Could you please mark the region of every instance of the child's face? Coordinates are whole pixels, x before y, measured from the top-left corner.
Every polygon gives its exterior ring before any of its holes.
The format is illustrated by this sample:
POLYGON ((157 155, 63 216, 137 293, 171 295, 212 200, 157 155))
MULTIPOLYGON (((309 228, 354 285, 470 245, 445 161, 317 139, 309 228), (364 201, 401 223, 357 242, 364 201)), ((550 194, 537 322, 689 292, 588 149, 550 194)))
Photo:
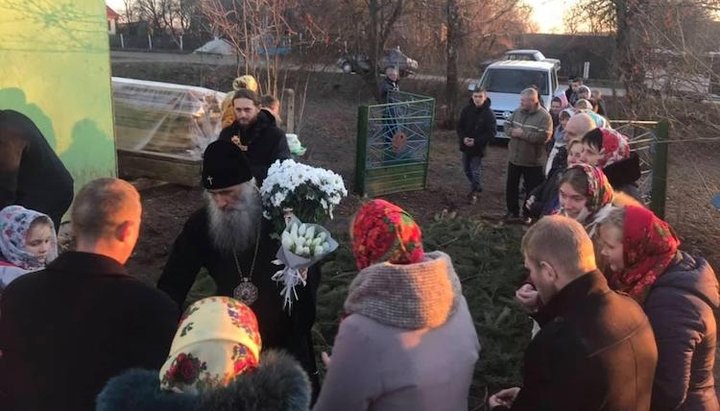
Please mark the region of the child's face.
POLYGON ((27 252, 38 258, 43 264, 45 261, 52 245, 52 238, 53 234, 50 226, 46 224, 37 224, 28 230, 26 238, 26 248, 27 252))
POLYGON ((561 125, 564 130, 566 126, 569 121, 570 118, 565 116, 561 116, 560 119, 560 125, 561 125))

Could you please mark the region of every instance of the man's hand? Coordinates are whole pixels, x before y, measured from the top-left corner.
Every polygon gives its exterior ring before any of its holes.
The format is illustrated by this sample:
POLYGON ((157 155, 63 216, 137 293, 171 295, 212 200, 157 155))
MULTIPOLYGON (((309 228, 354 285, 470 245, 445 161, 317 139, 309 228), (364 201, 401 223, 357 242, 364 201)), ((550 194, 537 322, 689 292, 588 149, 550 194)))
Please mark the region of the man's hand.
POLYGON ((514 387, 512 388, 504 389, 491 396, 488 401, 489 408, 491 409, 495 407, 502 406, 509 408, 511 408, 520 390, 520 387, 514 387))
POLYGON ((539 303, 539 296, 537 291, 533 285, 529 284, 525 284, 518 289, 517 288, 515 295, 517 299, 520 303, 523 308, 529 312, 534 312, 538 309, 539 303))
POLYGON ((522 128, 518 127, 514 127, 511 131, 511 136, 517 138, 518 138, 522 137, 524 133, 522 128))
POLYGON ((535 196, 533 195, 531 195, 527 200, 525 204, 526 208, 530 209, 532 205, 535 201, 535 196))
POLYGON ((321 355, 321 359, 326 369, 329 368, 331 362, 331 358, 329 354, 326 352, 322 352, 321 355))
POLYGON ((469 147, 473 147, 474 145, 474 139, 467 137, 465 138, 464 139, 464 144, 469 147))

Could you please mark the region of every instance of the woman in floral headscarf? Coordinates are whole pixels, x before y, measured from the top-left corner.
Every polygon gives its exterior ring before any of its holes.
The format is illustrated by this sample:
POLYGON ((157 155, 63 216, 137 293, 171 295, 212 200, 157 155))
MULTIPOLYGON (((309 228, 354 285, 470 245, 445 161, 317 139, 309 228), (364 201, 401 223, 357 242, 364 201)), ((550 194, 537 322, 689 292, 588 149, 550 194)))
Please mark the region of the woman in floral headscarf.
POLYGON ((560 209, 559 213, 574 219, 584 225, 591 237, 593 236, 597 222, 609 211, 614 197, 614 192, 603 172, 599 168, 586 164, 577 164, 567 169, 560 181, 559 192, 560 209))
POLYGON ((0 292, 15 279, 26 273, 42 269, 50 262, 57 257, 57 240, 52 220, 46 215, 17 205, 13 205, 0 210, 0 292))
POLYGON ((582 139, 583 147, 582 161, 603 170, 613 188, 617 191, 623 191, 635 198, 640 198, 636 182, 641 176, 640 162, 637 153, 631 152, 628 139, 623 135, 615 130, 607 128, 596 128, 585 134, 582 139))
POLYGON ((601 255, 607 262, 606 276, 611 287, 627 293, 641 303, 652 325, 658 347, 658 360, 652 396, 652 410, 708 410, 717 411, 720 407, 716 396, 713 372, 716 347, 716 321, 714 313, 720 306, 720 294, 717 278, 707 261, 678 250, 680 243, 669 224, 655 216, 650 210, 635 206, 628 206, 621 208, 614 208, 600 224, 601 255))
MULTIPOLYGON (((600 255, 599 240, 597 234, 597 227, 599 223, 612 209, 613 205, 620 206, 631 204, 641 206, 638 202, 627 195, 615 192, 602 171, 598 168, 584 163, 578 163, 568 168, 560 179, 558 194, 560 207, 556 212, 576 220, 584 226, 594 243, 596 259, 600 264, 602 272, 602 260, 600 255)), ((536 311, 539 307, 538 293, 533 284, 528 280, 516 290, 516 297, 522 306, 531 313, 536 311)), ((533 330, 533 336, 539 329, 536 323, 533 330)))
POLYGON ((183 411, 187 410, 228 411, 306 411, 310 404, 311 389, 308 378, 298 363, 288 355, 271 351, 260 356, 261 340, 255 315, 250 308, 236 300, 226 297, 209 297, 191 305, 182 317, 168 357, 158 376, 157 371, 133 370, 110 380, 97 399, 96 411, 183 411))
POLYGON ((479 344, 472 320, 449 256, 441 252, 425 252, 422 243, 422 232, 411 216, 399 207, 384 200, 373 200, 361 207, 351 225, 352 249, 360 272, 352 282, 344 305, 346 316, 342 321, 336 337, 331 360, 325 357, 328 370, 314 411, 339 410, 410 411, 467 409, 467 399, 475 362, 478 358, 479 344))

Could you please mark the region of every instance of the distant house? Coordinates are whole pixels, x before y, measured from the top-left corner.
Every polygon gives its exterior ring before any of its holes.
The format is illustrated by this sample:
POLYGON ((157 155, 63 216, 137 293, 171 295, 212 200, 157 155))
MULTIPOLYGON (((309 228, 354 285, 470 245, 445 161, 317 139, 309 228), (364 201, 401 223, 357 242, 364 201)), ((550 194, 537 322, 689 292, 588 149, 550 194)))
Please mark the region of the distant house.
POLYGON ((117 27, 117 22, 120 17, 118 13, 108 6, 106 4, 106 15, 108 26, 108 33, 115 36, 117 27))

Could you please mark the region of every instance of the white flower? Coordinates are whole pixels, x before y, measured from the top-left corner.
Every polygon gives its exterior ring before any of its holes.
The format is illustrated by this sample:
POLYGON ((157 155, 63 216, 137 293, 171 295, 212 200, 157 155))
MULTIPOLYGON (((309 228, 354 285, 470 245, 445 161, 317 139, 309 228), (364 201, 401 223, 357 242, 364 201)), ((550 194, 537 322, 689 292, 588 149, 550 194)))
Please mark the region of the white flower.
POLYGON ((313 167, 290 160, 280 161, 278 160, 271 165, 268 171, 268 175, 261 186, 260 191, 266 217, 280 218, 282 214, 282 207, 286 207, 286 204, 304 200, 323 208, 326 216, 332 218, 332 209, 339 204, 343 197, 347 196, 347 191, 341 177, 332 171, 325 169, 313 167), (303 198, 298 198, 296 192, 301 185, 306 194, 303 198))

